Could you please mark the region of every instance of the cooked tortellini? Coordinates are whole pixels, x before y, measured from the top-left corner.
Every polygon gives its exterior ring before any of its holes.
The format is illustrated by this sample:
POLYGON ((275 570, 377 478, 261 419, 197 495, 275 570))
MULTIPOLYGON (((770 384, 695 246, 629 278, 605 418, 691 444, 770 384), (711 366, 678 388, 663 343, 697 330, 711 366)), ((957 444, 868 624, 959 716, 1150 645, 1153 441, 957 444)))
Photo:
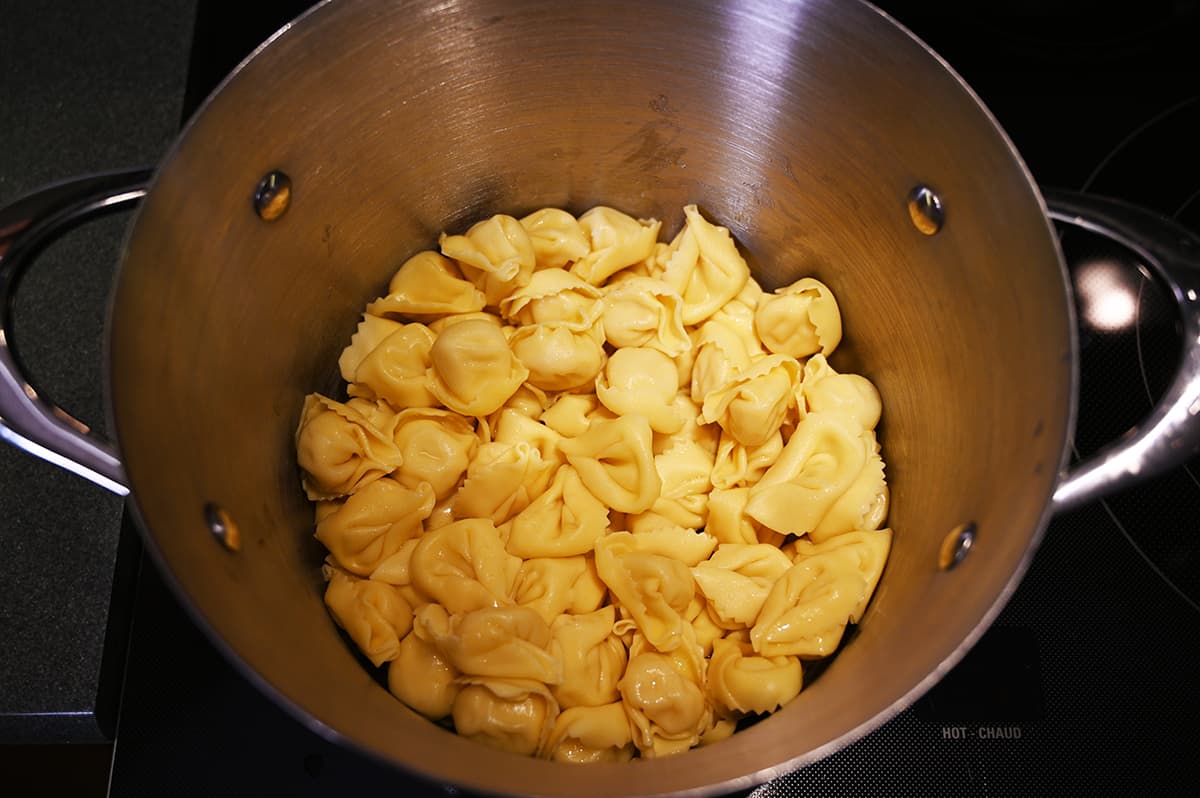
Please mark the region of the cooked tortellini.
POLYGON ((473 225, 464 235, 442 235, 438 242, 443 255, 454 260, 465 277, 483 292, 488 305, 493 305, 528 283, 536 265, 536 251, 528 232, 516 218, 499 214, 473 225))
POLYGON ((314 534, 326 549, 324 602, 337 625, 373 666, 386 669, 386 689, 416 712, 468 738, 510 752, 573 764, 665 756, 724 739, 753 718, 774 712, 801 693, 809 661, 831 655, 866 611, 890 554, 889 495, 877 430, 882 410, 879 392, 867 377, 836 371, 829 361, 842 337, 841 313, 828 285, 809 276, 765 293, 730 233, 688 205, 677 235, 660 242, 661 223, 601 205, 577 216, 556 207, 489 217, 402 262, 381 297, 369 303, 338 362, 345 396, 309 395, 294 437, 302 487, 314 505, 314 534))
POLYGON ((607 586, 600 579, 592 560, 584 556, 535 558, 525 560, 519 571, 513 594, 516 602, 537 612, 548 624, 566 613, 573 614, 586 613, 600 608, 606 597, 607 586))
POLYGON ((346 496, 399 468, 403 461, 401 452, 387 429, 380 429, 373 420, 355 407, 315 394, 307 397, 296 437, 297 462, 304 473, 303 486, 309 498, 314 501, 346 496))
POLYGON ((481 320, 472 319, 446 328, 438 334, 430 349, 429 390, 446 407, 465 416, 487 416, 502 407, 521 386, 529 375, 529 370, 510 349, 509 342, 500 327, 481 320))
POLYGON ((610 207, 598 206, 584 213, 578 220, 589 243, 589 251, 571 265, 571 272, 592 285, 600 285, 608 278, 621 270, 643 261, 653 253, 661 224, 658 220, 638 220, 610 207))
POLYGON ((693 666, 697 658, 675 657, 648 648, 631 657, 619 685, 626 712, 632 727, 634 743, 643 757, 656 757, 683 751, 697 744, 713 723, 713 712, 704 690, 705 675, 693 666))
POLYGON ((434 319, 445 315, 481 311, 485 305, 485 295, 469 281, 464 279, 458 266, 448 258, 432 251, 422 251, 404 263, 391 280, 388 294, 366 306, 367 313, 379 317, 397 315, 415 319, 434 319))
POLYGON ((551 686, 551 691, 561 707, 592 706, 603 706, 620 699, 618 684, 627 664, 627 650, 622 640, 613 632, 617 616, 613 606, 609 605, 589 613, 561 614, 552 624, 552 648, 561 658, 565 676, 559 684, 551 686))
POLYGON ((537 612, 527 607, 487 607, 451 615, 445 606, 438 604, 427 604, 417 611, 416 622, 424 632, 423 636, 463 675, 528 680, 554 685, 562 681, 562 663, 547 650, 551 640, 550 628, 537 612))
POLYGON ((621 512, 636 513, 649 509, 661 491, 661 481, 653 461, 651 425, 643 415, 632 415, 610 420, 591 421, 587 430, 578 436, 564 440, 560 448, 578 472, 583 483, 594 495, 608 506, 621 512))
POLYGON ((562 711, 558 716, 550 736, 541 753, 543 757, 556 761, 576 763, 611 762, 627 761, 633 758, 634 750, 632 733, 624 705, 619 701, 601 706, 573 706, 562 711))
POLYGON ((709 676, 708 687, 710 699, 720 708, 731 713, 767 713, 775 710, 795 697, 802 688, 802 668, 799 658, 794 656, 766 657, 755 655, 752 645, 726 637, 715 641, 708 671, 709 676))
POLYGON ((431 514, 434 504, 434 488, 427 482, 420 482, 412 489, 387 476, 370 483, 355 493, 317 523, 315 537, 326 546, 341 567, 359 576, 369 576, 383 562, 392 556, 409 540, 423 533, 422 522, 431 514))
POLYGON ((651 347, 673 358, 680 356, 692 348, 683 320, 683 300, 676 290, 663 281, 641 276, 634 276, 615 284, 605 293, 603 316, 605 336, 613 347, 651 347))
POLYGON ((430 352, 436 335, 424 324, 416 323, 404 324, 365 313, 356 332, 339 360, 339 366, 343 377, 348 383, 348 395, 372 399, 379 398, 401 408, 435 407, 440 404, 429 390, 426 374, 430 364, 430 352))
POLYGON ((702 216, 694 204, 684 207, 686 225, 670 246, 671 251, 663 270, 662 279, 680 293, 684 300, 683 321, 690 325, 697 324, 711 316, 741 292, 750 278, 749 269, 727 229, 713 225, 702 216))
POLYGON ((564 324, 583 330, 591 329, 603 310, 600 290, 562 268, 549 268, 534 273, 529 283, 499 302, 499 308, 504 318, 518 325, 564 324))
POLYGON ((400 640, 411 631, 413 620, 413 609, 394 587, 382 582, 355 577, 337 568, 325 566, 325 574, 328 581, 325 593, 325 602, 338 625, 344 629, 362 652, 376 666, 395 659, 400 653, 400 640))
POLYGON ((832 293, 823 283, 812 278, 804 278, 789 286, 779 289, 773 294, 762 297, 755 311, 754 318, 755 329, 763 343, 772 353, 803 357, 817 353, 828 355, 840 343, 842 332, 840 312, 832 293))
POLYGON ((751 626, 759 614, 768 592, 775 583, 792 565, 792 560, 778 548, 767 544, 749 544, 726 543, 718 545, 716 553, 691 569, 697 585, 706 598, 709 609, 722 625, 733 628, 751 626))
POLYGON ((421 592, 454 613, 465 613, 478 609, 512 604, 512 589, 522 563, 520 559, 505 552, 499 533, 489 519, 467 519, 427 532, 419 541, 411 555, 409 571, 413 585, 421 592))
POLYGON ((475 458, 468 467, 465 478, 454 497, 453 512, 455 517, 460 519, 487 518, 501 525, 525 509, 549 487, 558 463, 554 460, 547 461, 538 447, 527 441, 505 442, 493 441, 481 445, 475 458))
POLYGON ((800 372, 799 364, 792 358, 780 355, 770 355, 755 362, 743 372, 732 377, 722 387, 704 397, 701 415, 702 421, 719 423, 723 430, 744 446, 758 447, 767 442, 780 428, 788 411, 795 403, 795 388, 800 372))
POLYGON ((397 656, 388 665, 388 689, 399 699, 416 711, 435 721, 450 715, 460 688, 458 680, 460 674, 443 658, 432 644, 423 639, 417 631, 413 630, 400 642, 397 656))
POLYGON ((594 382, 606 359, 603 343, 595 329, 579 329, 566 324, 539 324, 520 328, 514 332, 509 342, 512 352, 528 371, 529 384, 546 391, 563 391, 581 388, 594 382))
POLYGON ((544 684, 533 680, 516 680, 476 677, 461 677, 464 686, 455 698, 451 715, 457 732, 463 736, 503 750, 518 754, 533 755, 543 747, 553 730, 553 725, 559 710, 544 684))
POLYGON ((683 408, 675 403, 677 391, 677 374, 675 366, 669 357, 656 349, 631 347, 617 350, 609 359, 604 369, 595 377, 595 394, 603 405, 618 416, 641 416, 646 418, 654 432, 668 434, 678 432, 684 424, 683 408))
POLYGON ((507 526, 506 548, 511 553, 524 558, 567 558, 592 552, 597 540, 607 533, 609 525, 609 509, 587 489, 573 466, 564 464, 557 471, 549 487, 511 520, 507 526))
POLYGON ((412 408, 401 411, 397 416, 392 438, 401 451, 402 465, 391 475, 401 484, 414 490, 423 484, 429 485, 438 501, 445 499, 457 488, 478 448, 479 443, 471 424, 464 418, 454 413, 439 409, 412 408))
POLYGON ((543 208, 522 218, 520 222, 527 232, 534 250, 537 269, 553 269, 566 267, 588 254, 591 248, 587 236, 576 218, 566 211, 555 208, 543 208))
POLYGON ((764 656, 793 655, 817 659, 832 654, 840 642, 847 624, 866 597, 867 583, 858 569, 848 568, 835 557, 814 555, 799 558, 772 586, 751 630, 751 640, 754 650, 764 656))

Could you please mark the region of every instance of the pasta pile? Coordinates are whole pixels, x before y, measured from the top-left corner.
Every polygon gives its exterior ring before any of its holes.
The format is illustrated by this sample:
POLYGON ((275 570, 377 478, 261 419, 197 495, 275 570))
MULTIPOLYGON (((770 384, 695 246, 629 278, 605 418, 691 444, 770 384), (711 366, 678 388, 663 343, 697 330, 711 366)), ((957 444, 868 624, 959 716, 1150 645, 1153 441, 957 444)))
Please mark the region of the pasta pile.
POLYGON ((575 763, 667 755, 728 737, 743 718, 772 712, 799 694, 805 662, 834 653, 848 623, 859 622, 891 548, 884 466, 874 432, 882 408, 876 388, 862 376, 835 372, 825 359, 841 341, 841 317, 827 286, 809 277, 767 294, 752 277, 730 234, 687 205, 683 230, 669 243, 659 242, 660 223, 599 206, 577 217, 548 208, 522 218, 496 215, 404 262, 385 295, 370 303, 339 363, 349 399, 308 395, 295 439, 304 489, 315 504, 316 536, 327 548, 325 601, 333 617, 372 663, 386 667, 389 690, 417 713, 452 726, 459 734, 517 753, 575 763))

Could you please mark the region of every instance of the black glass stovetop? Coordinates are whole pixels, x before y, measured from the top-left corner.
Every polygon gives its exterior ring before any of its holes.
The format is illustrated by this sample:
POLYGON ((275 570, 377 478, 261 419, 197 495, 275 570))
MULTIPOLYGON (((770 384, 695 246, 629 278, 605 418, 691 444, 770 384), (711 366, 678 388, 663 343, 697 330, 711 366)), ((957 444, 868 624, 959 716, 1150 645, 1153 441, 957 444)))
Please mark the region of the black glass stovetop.
MULTIPOLYGON (((830 758, 757 789, 755 796, 850 795, 1191 795, 1200 783, 1200 670, 1192 653, 1200 647, 1200 460, 1158 479, 1053 521, 1025 579, 996 623, 964 661, 922 700, 876 731, 830 758)), ((977 4, 881 2, 881 6, 942 54, 992 109, 1041 184, 1106 194, 1150 206, 1200 233, 1200 73, 1193 52, 1200 39, 1200 3, 1183 0, 1104 6, 1084 2, 977 4)), ((439 785, 420 784, 310 734, 252 687, 202 638, 146 560, 139 579, 111 782, 111 796, 234 796, 351 794, 454 794, 439 785)), ((1066 230, 1062 241, 1075 284, 1081 329, 1082 362, 1077 454, 1085 455, 1137 423, 1166 385, 1179 352, 1177 313, 1164 290, 1129 252, 1088 234, 1066 230)), ((235 62, 308 3, 271 0, 253 3, 200 2, 188 88, 188 114, 235 62)))

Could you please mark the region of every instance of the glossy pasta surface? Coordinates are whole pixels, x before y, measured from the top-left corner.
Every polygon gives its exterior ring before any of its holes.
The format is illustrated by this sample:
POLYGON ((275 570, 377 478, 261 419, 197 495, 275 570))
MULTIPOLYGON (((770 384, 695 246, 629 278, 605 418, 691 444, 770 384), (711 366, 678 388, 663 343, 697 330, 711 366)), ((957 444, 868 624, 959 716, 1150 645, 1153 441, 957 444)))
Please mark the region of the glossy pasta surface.
POLYGON ((325 601, 332 617, 411 709, 472 739, 515 753, 580 764, 662 756, 725 739, 744 721, 773 712, 801 693, 807 663, 834 654, 849 624, 859 622, 883 571, 891 545, 884 464, 875 432, 883 407, 874 385, 861 375, 836 372, 828 363, 844 332, 831 288, 809 276, 767 294, 753 278, 730 233, 687 205, 682 230, 669 242, 657 240, 663 224, 599 206, 576 218, 560 208, 486 219, 407 260, 365 314, 337 364, 346 383, 346 400, 309 395, 295 436, 303 487, 315 506, 315 535, 327 549, 325 601))

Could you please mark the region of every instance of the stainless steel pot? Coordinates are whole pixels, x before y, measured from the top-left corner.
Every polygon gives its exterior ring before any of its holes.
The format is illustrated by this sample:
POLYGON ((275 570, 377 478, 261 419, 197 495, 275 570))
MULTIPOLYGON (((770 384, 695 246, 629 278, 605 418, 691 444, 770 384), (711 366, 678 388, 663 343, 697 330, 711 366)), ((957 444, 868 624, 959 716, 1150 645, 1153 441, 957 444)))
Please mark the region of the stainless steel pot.
POLYGON ((1074 472, 1065 472, 1074 419, 1077 349, 1068 280, 1043 198, 995 120, 944 63, 895 23, 870 6, 827 0, 710 2, 406 2, 338 0, 316 8, 263 46, 209 99, 143 190, 144 175, 103 176, 43 192, 0 212, 0 290, 7 295, 45 238, 84 213, 143 197, 110 306, 107 396, 117 443, 102 442, 31 388, 11 349, 8 308, 0 332, 0 431, 11 441, 131 496, 150 550, 196 620, 253 681, 317 732, 430 779, 492 792, 536 795, 707 794, 741 788, 818 759, 889 719, 937 681, 981 635, 1018 584, 1050 515, 1197 452, 1197 277, 1186 262, 1200 242, 1152 215, 1109 203, 1060 197, 1052 214, 1106 232, 1133 247, 1161 271, 1184 309, 1185 367, 1154 416, 1114 449, 1074 472), (836 363, 872 377, 886 401, 881 437, 888 458, 895 546, 884 579, 855 637, 831 666, 787 708, 725 742, 668 759, 579 768, 510 756, 455 737, 407 711, 363 669, 325 614, 310 510, 300 492, 291 438, 305 393, 336 388, 336 360, 362 309, 406 256, 482 216, 552 205, 580 211, 599 202, 676 223, 689 201, 731 228, 769 288, 809 274, 828 282, 841 302, 847 338, 836 363), (255 192, 274 169, 291 177, 290 206, 272 222, 256 213, 255 192))

